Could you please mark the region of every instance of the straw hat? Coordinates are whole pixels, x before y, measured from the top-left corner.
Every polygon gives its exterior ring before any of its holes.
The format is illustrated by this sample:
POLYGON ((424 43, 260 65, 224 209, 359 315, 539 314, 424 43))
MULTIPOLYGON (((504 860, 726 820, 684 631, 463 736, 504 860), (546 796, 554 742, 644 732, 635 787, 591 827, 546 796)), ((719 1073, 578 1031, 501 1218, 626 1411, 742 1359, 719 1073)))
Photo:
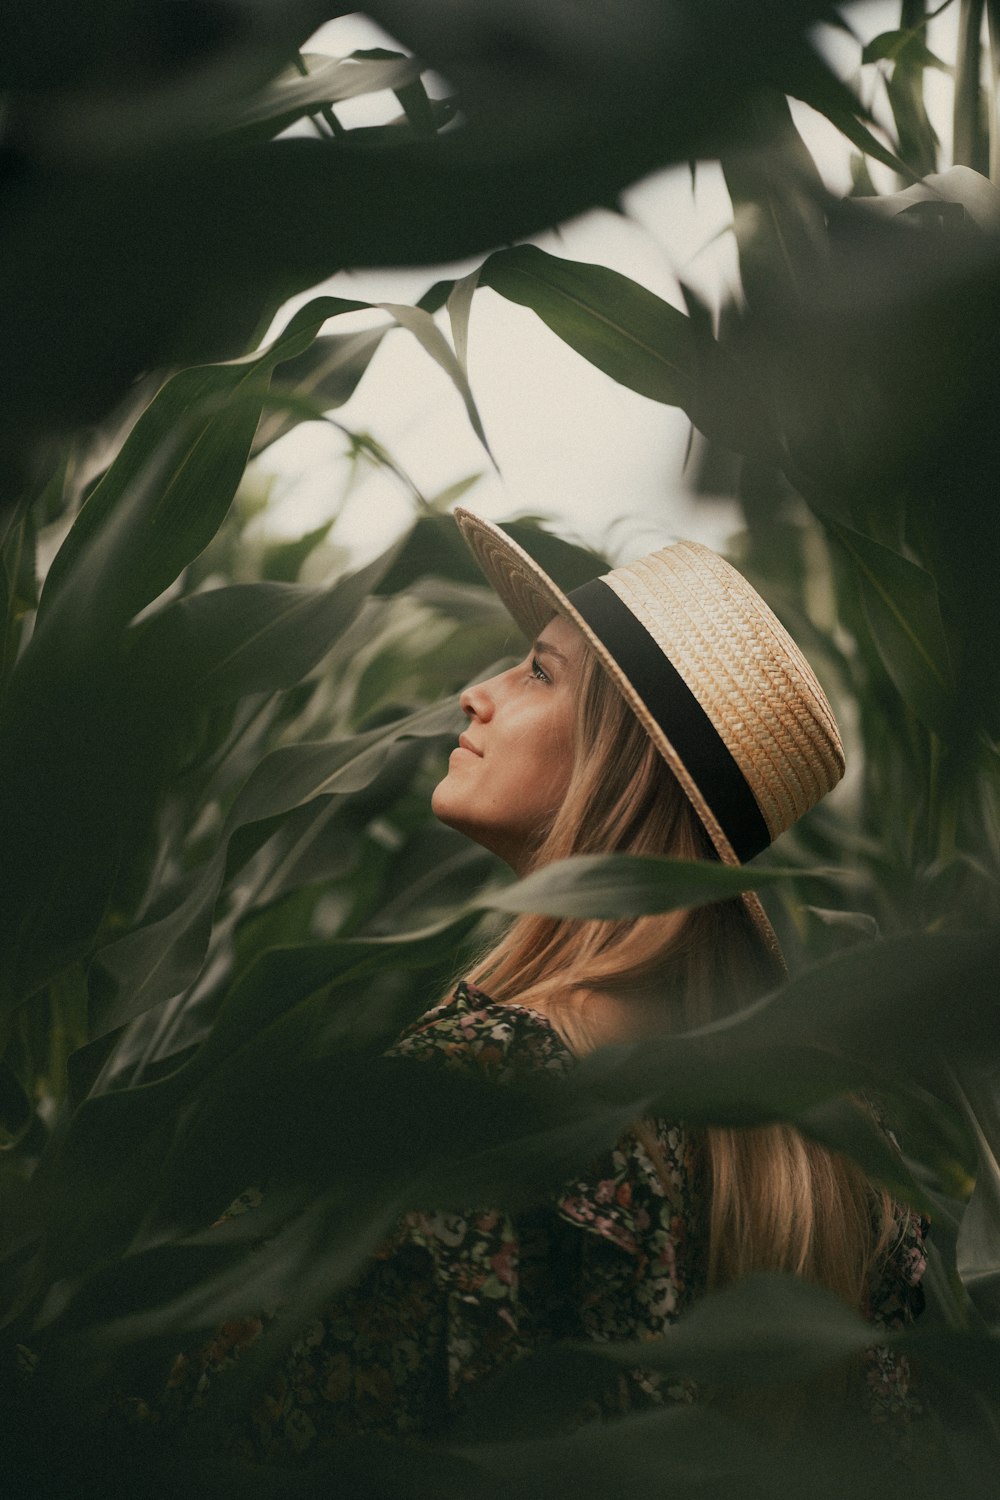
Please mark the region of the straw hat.
MULTIPOLYGON (((844 773, 843 747, 832 710, 806 659, 777 618, 743 576, 706 546, 686 541, 675 543, 564 594, 529 555, 500 529, 462 507, 453 512, 464 538, 493 589, 529 639, 534 639, 555 613, 570 619, 579 629, 676 776, 696 810, 722 862, 737 865, 757 855, 836 785, 844 773)), ((783 966, 779 942, 755 894, 747 892, 743 899, 772 957, 783 966)))

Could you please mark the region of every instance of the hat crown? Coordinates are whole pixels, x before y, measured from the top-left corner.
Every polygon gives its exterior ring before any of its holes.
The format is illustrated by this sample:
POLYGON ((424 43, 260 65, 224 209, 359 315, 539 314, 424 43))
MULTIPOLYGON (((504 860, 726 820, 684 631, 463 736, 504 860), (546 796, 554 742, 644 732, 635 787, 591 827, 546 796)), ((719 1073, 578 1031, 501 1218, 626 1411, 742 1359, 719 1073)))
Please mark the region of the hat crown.
MULTIPOLYGON (((709 548, 683 540, 609 572, 602 579, 647 631, 690 689, 735 761, 760 810, 772 841, 827 794, 842 778, 845 765, 843 747, 832 709, 806 658, 769 607, 741 574, 709 548)), ((689 770, 697 781, 697 766, 689 770)))

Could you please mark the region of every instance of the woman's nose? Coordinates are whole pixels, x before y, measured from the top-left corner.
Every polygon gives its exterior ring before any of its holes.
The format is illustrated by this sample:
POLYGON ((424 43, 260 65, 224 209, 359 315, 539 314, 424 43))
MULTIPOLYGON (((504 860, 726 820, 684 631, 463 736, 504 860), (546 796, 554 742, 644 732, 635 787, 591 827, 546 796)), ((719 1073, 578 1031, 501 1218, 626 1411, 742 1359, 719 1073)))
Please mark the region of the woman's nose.
POLYGON ((468 717, 486 721, 491 717, 494 709, 494 699, 490 690, 491 680, 470 686, 461 693, 459 701, 462 710, 468 717))

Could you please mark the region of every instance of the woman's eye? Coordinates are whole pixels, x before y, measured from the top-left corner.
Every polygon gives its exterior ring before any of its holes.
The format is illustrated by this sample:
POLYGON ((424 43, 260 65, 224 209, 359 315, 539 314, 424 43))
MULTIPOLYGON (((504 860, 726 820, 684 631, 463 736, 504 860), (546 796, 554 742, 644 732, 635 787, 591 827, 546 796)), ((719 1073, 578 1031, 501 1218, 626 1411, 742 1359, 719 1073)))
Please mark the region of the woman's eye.
POLYGON ((532 677, 549 683, 550 679, 545 671, 541 666, 536 656, 532 656, 530 667, 532 677))

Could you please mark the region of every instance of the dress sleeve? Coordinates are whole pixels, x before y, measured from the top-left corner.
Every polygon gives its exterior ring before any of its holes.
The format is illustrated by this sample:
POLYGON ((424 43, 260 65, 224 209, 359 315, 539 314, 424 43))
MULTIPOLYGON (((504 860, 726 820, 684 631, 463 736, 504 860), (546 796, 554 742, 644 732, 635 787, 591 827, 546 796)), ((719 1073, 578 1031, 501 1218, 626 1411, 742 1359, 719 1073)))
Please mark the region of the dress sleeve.
MULTIPOLYGON (((877 1335, 897 1332, 911 1325, 924 1308, 924 1295, 921 1282, 926 1266, 925 1239, 930 1227, 927 1219, 902 1205, 897 1205, 894 1241, 889 1254, 871 1286, 868 1312, 877 1335)), ((913 1388, 909 1360, 889 1344, 877 1339, 867 1352, 864 1367, 866 1405, 876 1425, 889 1427, 897 1437, 913 1418, 923 1414, 923 1405, 913 1388)))
MULTIPOLYGON (((391 1437, 439 1432, 471 1384, 518 1358, 537 1336, 523 1293, 525 1259, 541 1262, 530 1219, 523 1224, 497 1209, 479 1207, 463 1212, 411 1211, 401 1217, 357 1281, 297 1339, 275 1378, 233 1436, 232 1451, 255 1462, 293 1463, 317 1445, 363 1431, 391 1437)), ((452 1000, 434 1008, 404 1032, 388 1053, 425 1065, 461 1070, 502 1085, 545 1070, 560 1076, 573 1062, 554 1032, 530 1012, 499 1006, 463 984, 452 1000)), ((261 1316, 228 1323, 197 1353, 179 1357, 169 1378, 174 1406, 200 1405, 216 1377, 256 1341, 271 1317, 261 1316)), ((245 1195, 226 1215, 253 1208, 253 1195, 245 1195)))
MULTIPOLYGON (((568 1185, 556 1202, 560 1219, 582 1232, 578 1294, 579 1333, 598 1341, 657 1339, 676 1321, 705 1287, 700 1168, 694 1142, 682 1125, 648 1120, 639 1134, 629 1133, 584 1176, 568 1185)), ((693 1382, 644 1369, 624 1372, 586 1416, 613 1416, 638 1406, 696 1399, 693 1382)))

